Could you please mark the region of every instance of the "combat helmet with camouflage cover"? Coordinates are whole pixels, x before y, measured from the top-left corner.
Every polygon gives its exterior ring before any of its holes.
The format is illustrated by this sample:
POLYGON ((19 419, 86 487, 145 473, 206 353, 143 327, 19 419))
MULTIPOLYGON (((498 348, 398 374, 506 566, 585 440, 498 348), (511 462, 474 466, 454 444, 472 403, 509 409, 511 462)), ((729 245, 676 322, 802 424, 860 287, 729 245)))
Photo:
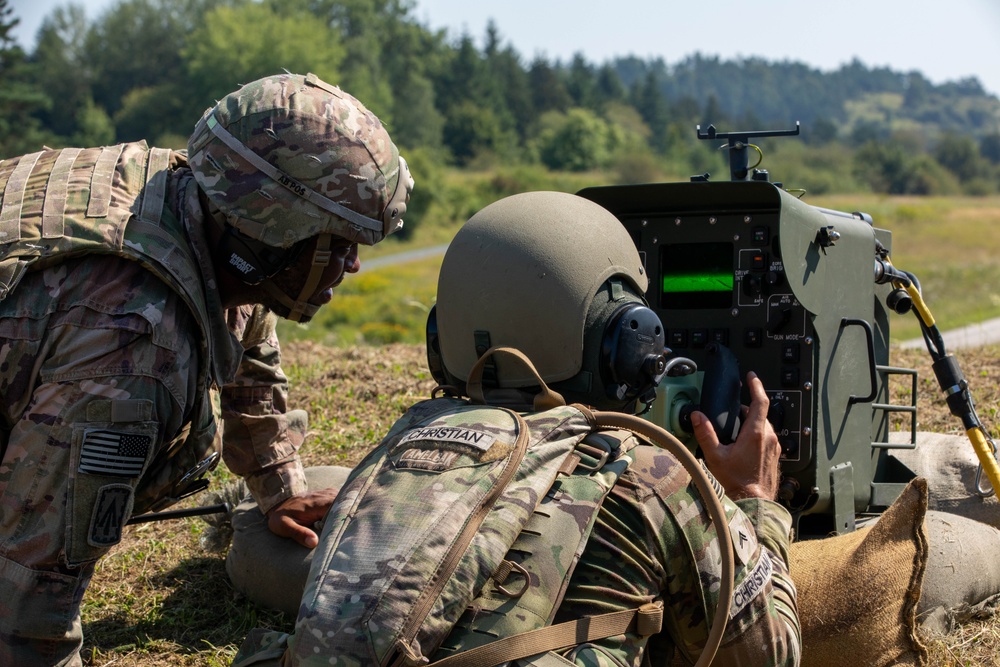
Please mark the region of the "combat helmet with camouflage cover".
POLYGON ((187 143, 189 163, 198 184, 227 227, 218 258, 247 284, 260 284, 289 309, 289 319, 302 320, 312 315, 317 307, 306 302, 310 294, 287 295, 269 279, 294 260, 304 241, 318 236, 312 271, 304 286, 314 290, 334 236, 371 246, 401 227, 413 182, 406 164, 379 119, 352 96, 312 75, 281 74, 257 80, 224 97, 204 114, 187 143))
MULTIPOLYGON (((664 330, 658 317, 644 303, 647 280, 638 251, 622 224, 605 208, 575 195, 554 192, 529 192, 508 197, 489 205, 471 217, 451 242, 440 269, 437 304, 428 322, 428 362, 440 383, 463 387, 473 366, 486 348, 500 345, 516 348, 531 359, 543 380, 569 399, 605 409, 620 409, 638 399, 648 402, 664 368, 664 330)), ((531 388, 534 378, 515 364, 494 367, 494 384, 501 388, 531 388)))

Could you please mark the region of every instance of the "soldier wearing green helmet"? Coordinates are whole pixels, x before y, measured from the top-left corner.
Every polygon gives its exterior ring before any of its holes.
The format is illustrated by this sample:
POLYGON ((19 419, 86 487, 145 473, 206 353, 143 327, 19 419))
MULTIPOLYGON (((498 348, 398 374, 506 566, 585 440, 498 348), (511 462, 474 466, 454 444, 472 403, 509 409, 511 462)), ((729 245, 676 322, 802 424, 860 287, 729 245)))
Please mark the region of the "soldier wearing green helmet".
POLYGON ((204 477, 221 459, 246 481, 272 531, 310 547, 317 543, 311 525, 324 515, 334 491, 308 492, 297 452, 305 436, 306 414, 286 411, 287 386, 274 327, 277 315, 302 322, 314 316, 346 274, 359 270, 357 244, 372 245, 400 228, 413 183, 405 162, 378 119, 352 96, 312 75, 283 74, 257 80, 224 97, 197 123, 186 152, 148 147, 143 141, 96 148, 46 149, 0 162, 0 594, 0 665, 79 665, 82 640, 79 605, 97 560, 119 541, 130 515, 162 509, 208 485, 204 477))
MULTIPOLYGON (((647 278, 640 255, 625 228, 609 211, 582 197, 558 192, 527 192, 496 201, 473 215, 451 242, 440 269, 437 303, 427 324, 428 366, 439 385, 430 398, 411 407, 346 478, 309 563, 302 594, 284 586, 298 615, 293 632, 255 630, 242 645, 232 667, 319 667, 324 665, 599 666, 694 664, 789 666, 800 664, 801 642, 795 588, 788 571, 791 515, 776 502, 780 446, 767 418, 768 398, 758 377, 747 375, 751 398, 735 443, 722 446, 706 415, 693 412, 694 433, 705 455, 701 465, 683 447, 660 449, 632 412, 650 399, 665 370, 663 324, 645 302, 647 278)), ((229 571, 261 572, 281 561, 267 557, 268 544, 251 552, 233 545, 229 571)), ((244 582, 243 589, 256 599, 279 597, 266 582, 244 582)))

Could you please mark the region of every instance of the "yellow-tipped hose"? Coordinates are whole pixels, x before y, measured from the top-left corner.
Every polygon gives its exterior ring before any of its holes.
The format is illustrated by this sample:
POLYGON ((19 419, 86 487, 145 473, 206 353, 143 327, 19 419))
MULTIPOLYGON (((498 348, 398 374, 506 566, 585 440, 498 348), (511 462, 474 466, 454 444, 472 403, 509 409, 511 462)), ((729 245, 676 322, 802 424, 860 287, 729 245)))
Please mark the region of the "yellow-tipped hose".
POLYGON ((904 288, 912 300, 914 309, 918 317, 924 325, 929 328, 935 325, 935 320, 923 299, 915 283, 911 281, 907 286, 894 281, 893 286, 904 288))
POLYGON ((1000 492, 1000 469, 992 446, 987 439, 981 427, 975 427, 967 430, 966 435, 970 440, 979 459, 982 470, 986 475, 990 482, 995 493, 1000 492))
MULTIPOLYGON (((912 300, 912 305, 926 335, 931 334, 939 348, 936 352, 931 350, 935 370, 941 389, 948 394, 947 401, 952 414, 962 419, 968 437, 979 459, 981 472, 985 473, 991 484, 994 494, 1000 495, 1000 466, 997 461, 995 450, 975 412, 967 386, 956 361, 946 354, 932 314, 922 297, 917 282, 913 280, 892 280, 892 286, 905 290, 912 300)), ((984 493, 979 484, 979 477, 977 477, 977 492, 984 493)), ((883 259, 887 265, 892 266, 891 262, 887 256, 883 259)), ((931 337, 927 345, 931 347, 931 337)))

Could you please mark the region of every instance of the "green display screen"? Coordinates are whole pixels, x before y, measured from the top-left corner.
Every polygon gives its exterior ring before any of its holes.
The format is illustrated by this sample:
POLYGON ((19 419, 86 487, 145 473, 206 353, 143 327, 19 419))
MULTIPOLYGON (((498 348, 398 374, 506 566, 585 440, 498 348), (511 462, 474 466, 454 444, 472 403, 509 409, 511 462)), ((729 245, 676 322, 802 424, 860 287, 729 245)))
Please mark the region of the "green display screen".
POLYGON ((660 251, 661 307, 675 309, 712 308, 729 308, 732 303, 732 294, 735 281, 734 274, 733 243, 691 243, 662 245, 660 251))
POLYGON ((663 292, 710 292, 721 291, 728 292, 733 289, 734 279, 732 272, 702 272, 667 276, 663 277, 663 292))

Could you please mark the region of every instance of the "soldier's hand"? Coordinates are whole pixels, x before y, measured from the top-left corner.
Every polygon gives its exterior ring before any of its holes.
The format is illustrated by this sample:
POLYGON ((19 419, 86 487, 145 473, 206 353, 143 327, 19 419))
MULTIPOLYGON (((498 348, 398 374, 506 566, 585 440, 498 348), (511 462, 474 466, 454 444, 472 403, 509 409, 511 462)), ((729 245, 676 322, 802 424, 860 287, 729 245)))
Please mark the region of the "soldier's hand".
POLYGON ((691 418, 695 436, 703 452, 706 464, 732 499, 756 497, 772 500, 776 497, 780 480, 779 461, 781 451, 776 434, 766 418, 769 405, 769 400, 760 379, 752 372, 747 374, 747 382, 752 400, 749 408, 744 408, 743 423, 735 442, 730 445, 721 445, 708 419, 703 413, 693 412, 691 418))
POLYGON ((267 517, 268 527, 274 534, 292 539, 306 548, 315 548, 318 543, 318 536, 312 528, 317 521, 323 519, 336 497, 339 489, 323 489, 291 496, 268 512, 267 517))

